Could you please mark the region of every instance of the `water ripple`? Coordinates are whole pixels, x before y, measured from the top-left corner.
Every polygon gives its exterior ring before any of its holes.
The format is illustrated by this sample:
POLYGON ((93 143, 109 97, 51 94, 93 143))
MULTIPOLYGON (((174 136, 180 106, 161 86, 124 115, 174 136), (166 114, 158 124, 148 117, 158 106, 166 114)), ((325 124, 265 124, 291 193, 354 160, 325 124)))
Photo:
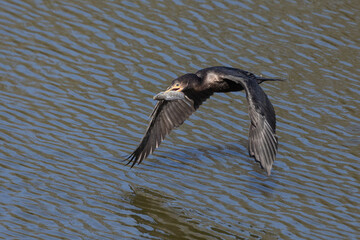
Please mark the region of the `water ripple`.
POLYGON ((64 1, 59 3, 16 1, 2 1, 0 64, 0 141, 0 163, 2 180, 0 186, 0 238, 39 239, 111 239, 115 238, 146 239, 355 239, 358 234, 358 187, 360 119, 356 111, 359 104, 359 59, 356 54, 360 47, 355 33, 360 22, 353 2, 313 2, 287 1, 280 4, 230 1, 194 1, 77 2, 64 1), (271 177, 267 177, 246 151, 249 121, 244 93, 217 94, 206 101, 187 122, 168 136, 159 149, 143 163, 130 170, 120 161, 135 149, 146 128, 147 120, 155 103, 151 96, 167 87, 171 80, 182 74, 213 65, 224 65, 242 68, 264 76, 285 78, 286 82, 261 84, 276 109, 278 121, 279 153, 271 177))

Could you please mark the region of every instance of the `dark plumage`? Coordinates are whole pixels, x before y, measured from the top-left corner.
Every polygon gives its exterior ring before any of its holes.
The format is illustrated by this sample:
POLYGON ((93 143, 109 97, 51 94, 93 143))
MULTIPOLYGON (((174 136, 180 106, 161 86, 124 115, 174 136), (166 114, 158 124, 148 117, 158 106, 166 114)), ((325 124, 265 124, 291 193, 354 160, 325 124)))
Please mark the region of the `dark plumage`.
POLYGON ((184 75, 174 80, 169 88, 164 92, 158 94, 153 98, 159 100, 154 109, 151 115, 151 119, 145 134, 136 150, 128 157, 128 164, 132 163, 131 168, 137 163, 140 163, 159 146, 161 142, 170 131, 179 126, 208 98, 215 92, 225 92, 245 90, 247 99, 249 106, 249 114, 251 122, 249 132, 249 143, 248 145, 249 155, 255 158, 267 172, 269 176, 277 151, 278 141, 275 134, 276 126, 275 112, 273 107, 267 96, 259 85, 264 81, 278 81, 281 79, 271 79, 258 77, 251 73, 243 70, 227 67, 211 67, 200 70, 194 74, 190 73, 184 75))

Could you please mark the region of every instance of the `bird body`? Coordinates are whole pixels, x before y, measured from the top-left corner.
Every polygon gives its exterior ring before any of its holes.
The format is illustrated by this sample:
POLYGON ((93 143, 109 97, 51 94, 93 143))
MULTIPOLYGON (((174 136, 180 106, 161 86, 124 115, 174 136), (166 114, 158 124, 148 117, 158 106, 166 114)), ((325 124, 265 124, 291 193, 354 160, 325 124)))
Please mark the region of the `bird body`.
POLYGON ((218 67, 211 67, 200 70, 195 73, 188 73, 175 79, 165 92, 160 93, 153 98, 158 101, 151 115, 151 119, 145 134, 138 147, 128 158, 128 164, 132 163, 131 167, 138 163, 138 164, 156 149, 164 138, 173 129, 179 126, 207 99, 216 92, 228 92, 245 90, 248 104, 250 120, 251 122, 249 132, 249 143, 248 148, 250 156, 254 157, 267 172, 269 176, 277 151, 278 141, 276 135, 276 122, 274 109, 269 99, 259 85, 264 81, 280 81, 280 79, 271 79, 258 77, 251 73, 243 70, 234 68, 220 66, 218 67))

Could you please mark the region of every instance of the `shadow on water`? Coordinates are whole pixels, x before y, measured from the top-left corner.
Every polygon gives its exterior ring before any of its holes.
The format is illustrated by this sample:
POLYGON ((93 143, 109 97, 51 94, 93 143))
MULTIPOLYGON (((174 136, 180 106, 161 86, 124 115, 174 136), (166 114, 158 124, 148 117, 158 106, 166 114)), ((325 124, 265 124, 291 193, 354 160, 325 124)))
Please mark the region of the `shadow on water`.
POLYGON ((213 226, 207 224, 206 219, 209 217, 192 209, 185 209, 171 202, 176 202, 176 199, 163 194, 158 191, 154 191, 140 187, 135 189, 132 187, 133 193, 127 194, 126 198, 128 199, 130 204, 136 208, 130 216, 136 221, 136 227, 143 237, 153 237, 163 239, 222 239, 226 238, 241 239, 247 239, 246 235, 256 239, 260 239, 265 236, 268 239, 277 239, 276 234, 266 231, 259 231, 263 234, 258 235, 247 232, 247 229, 242 230, 238 229, 242 234, 237 235, 224 231, 220 228, 213 226), (194 216, 197 216, 195 217, 201 220, 195 220, 194 216))
POLYGON ((129 203, 135 207, 131 216, 137 221, 136 228, 141 232, 143 237, 151 236, 152 237, 158 237, 161 239, 217 239, 216 236, 209 233, 204 229, 199 228, 199 223, 194 221, 191 216, 186 216, 185 212, 180 207, 172 206, 168 203, 176 199, 163 195, 158 191, 154 191, 143 188, 136 188, 136 190, 132 188, 134 192, 129 196, 128 194, 129 203))

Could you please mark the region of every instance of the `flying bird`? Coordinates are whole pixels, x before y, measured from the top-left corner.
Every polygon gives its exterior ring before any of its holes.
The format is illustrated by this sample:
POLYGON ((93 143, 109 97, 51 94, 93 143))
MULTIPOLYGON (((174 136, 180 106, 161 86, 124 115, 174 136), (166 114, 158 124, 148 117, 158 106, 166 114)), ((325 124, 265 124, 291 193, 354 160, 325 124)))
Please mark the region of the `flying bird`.
POLYGON ((145 134, 136 150, 127 158, 128 162, 132 167, 137 163, 139 164, 153 152, 173 129, 178 127, 194 112, 198 109, 200 105, 216 92, 229 92, 245 90, 248 106, 250 121, 248 148, 249 155, 259 162, 261 167, 265 169, 268 175, 270 175, 272 166, 276 156, 278 145, 278 139, 276 135, 276 120, 274 108, 267 96, 259 84, 265 81, 281 81, 281 79, 264 78, 256 76, 252 73, 240 69, 221 66, 211 67, 200 70, 195 73, 188 73, 179 77, 173 81, 166 91, 156 95, 154 99, 158 101, 150 117, 150 121, 145 134))

